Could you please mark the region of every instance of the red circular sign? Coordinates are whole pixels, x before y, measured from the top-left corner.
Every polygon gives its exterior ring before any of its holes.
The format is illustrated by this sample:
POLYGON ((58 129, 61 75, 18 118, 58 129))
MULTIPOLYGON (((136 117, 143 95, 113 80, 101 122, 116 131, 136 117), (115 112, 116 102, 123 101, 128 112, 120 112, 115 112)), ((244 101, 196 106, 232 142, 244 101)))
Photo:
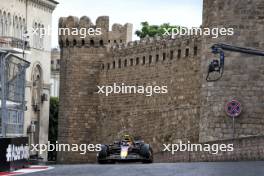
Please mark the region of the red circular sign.
POLYGON ((227 103, 225 109, 226 112, 228 116, 233 117, 237 117, 241 114, 242 110, 242 107, 240 102, 236 100, 232 99, 234 100, 232 100, 228 102, 227 103))

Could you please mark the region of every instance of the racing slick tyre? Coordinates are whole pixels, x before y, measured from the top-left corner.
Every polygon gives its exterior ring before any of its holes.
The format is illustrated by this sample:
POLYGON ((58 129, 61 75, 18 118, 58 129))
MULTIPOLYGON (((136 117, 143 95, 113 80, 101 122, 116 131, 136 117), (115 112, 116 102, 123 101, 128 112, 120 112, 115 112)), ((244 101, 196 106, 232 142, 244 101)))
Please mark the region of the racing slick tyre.
POLYGON ((107 160, 103 159, 107 157, 108 153, 108 147, 105 145, 101 145, 101 150, 98 154, 97 158, 97 162, 100 164, 106 164, 107 162, 107 160))
POLYGON ((140 151, 140 155, 144 157, 145 159, 141 162, 144 163, 152 163, 153 161, 153 153, 152 149, 149 144, 145 144, 141 146, 140 151))

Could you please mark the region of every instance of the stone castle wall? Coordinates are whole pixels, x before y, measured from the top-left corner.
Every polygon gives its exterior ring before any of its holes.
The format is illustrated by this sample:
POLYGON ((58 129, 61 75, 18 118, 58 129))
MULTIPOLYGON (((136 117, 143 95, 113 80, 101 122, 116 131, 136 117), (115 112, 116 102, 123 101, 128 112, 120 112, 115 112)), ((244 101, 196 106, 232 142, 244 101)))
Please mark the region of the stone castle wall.
POLYGON ((154 94, 151 96, 147 96, 140 94, 112 94, 108 96, 100 93, 100 114, 98 124, 100 126, 99 130, 100 142, 111 142, 123 131, 127 131, 135 136, 143 139, 154 147, 155 152, 160 150, 162 143, 171 142, 176 142, 179 140, 189 140, 193 142, 198 142, 199 107, 200 75, 200 38, 165 39, 158 38, 154 39, 146 39, 136 42, 131 42, 126 46, 115 47, 110 50, 108 57, 103 60, 99 78, 99 85, 113 85, 113 83, 129 85, 160 86, 167 86, 168 94, 154 94))
POLYGON ((201 100, 200 133, 200 141, 212 141, 222 139, 228 139, 232 138, 233 132, 232 119, 226 116, 224 108, 226 103, 233 98, 238 99, 242 104, 242 113, 240 117, 235 120, 235 138, 264 134, 264 120, 263 116, 264 112, 264 98, 263 94, 264 76, 263 71, 264 65, 264 61, 263 57, 244 54, 226 51, 225 68, 224 75, 220 81, 207 83, 205 80, 208 62, 213 58, 220 57, 212 55, 208 49, 212 44, 221 42, 237 46, 249 47, 264 50, 264 2, 261 0, 253 0, 249 1, 235 0, 220 1, 218 0, 204 0, 203 27, 230 27, 234 28, 234 36, 224 36, 214 39, 208 37, 204 37, 203 42, 203 51, 201 61, 201 68, 203 76, 202 83, 201 100))
MULTIPOLYGON (((243 113, 236 121, 236 138, 257 135, 263 135, 264 124, 263 113, 263 58, 227 52, 225 72, 223 78, 217 82, 209 83, 205 81, 209 61, 214 57, 210 52, 211 45, 220 42, 241 46, 263 49, 263 10, 264 6, 262 0, 244 1, 204 0, 203 27, 233 27, 235 31, 234 36, 222 37, 215 39, 207 37, 181 37, 174 39, 159 37, 142 39, 131 43, 132 25, 113 25, 112 31, 109 31, 109 17, 99 17, 94 26, 88 17, 77 18, 72 16, 60 19, 59 27, 101 27, 103 32, 102 36, 89 36, 83 40, 78 36, 60 36, 61 56, 61 74, 59 128, 59 143, 111 143, 121 132, 128 132, 152 145, 159 161, 164 161, 168 156, 159 154, 163 143, 176 143, 180 140, 186 141, 188 140, 194 143, 201 142, 225 140, 232 138, 232 123, 225 113, 224 108, 225 103, 232 98, 236 98, 242 102, 243 108, 243 113), (149 97, 139 94, 111 94, 107 96, 96 93, 99 85, 113 85, 114 83, 127 85, 162 86, 168 86, 168 94, 155 94, 149 97)), ((95 154, 83 155, 75 153, 62 152, 57 155, 60 163, 95 162, 95 154)))

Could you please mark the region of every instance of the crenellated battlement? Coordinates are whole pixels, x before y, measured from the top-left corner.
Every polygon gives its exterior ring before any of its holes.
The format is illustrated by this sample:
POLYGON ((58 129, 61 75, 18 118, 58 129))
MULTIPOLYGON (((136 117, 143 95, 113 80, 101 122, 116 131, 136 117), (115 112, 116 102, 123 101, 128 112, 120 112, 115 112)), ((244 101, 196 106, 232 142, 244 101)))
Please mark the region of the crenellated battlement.
POLYGON ((202 39, 201 38, 200 36, 179 36, 176 38, 172 38, 169 36, 157 36, 153 37, 149 37, 143 38, 139 40, 133 41, 131 41, 127 43, 116 43, 112 45, 111 44, 110 51, 115 52, 116 52, 128 49, 140 49, 143 47, 161 46, 165 47, 169 47, 186 45, 186 46, 197 43, 198 42, 202 39))
POLYGON ((177 59, 186 58, 194 58, 200 56, 201 46, 201 37, 197 36, 180 36, 174 39, 168 36, 157 36, 152 38, 151 37, 147 37, 140 40, 130 42, 121 44, 113 44, 110 48, 108 56, 102 61, 101 70, 105 71, 117 69, 139 65, 152 65, 161 62, 163 63, 177 59))
POLYGON ((126 23, 125 25, 117 24, 113 24, 110 32, 109 27, 109 16, 101 16, 97 18, 95 24, 91 20, 88 16, 84 16, 80 18, 72 16, 62 17, 59 20, 59 43, 61 48, 66 47, 104 47, 107 45, 115 43, 126 43, 132 40, 132 24, 126 23))

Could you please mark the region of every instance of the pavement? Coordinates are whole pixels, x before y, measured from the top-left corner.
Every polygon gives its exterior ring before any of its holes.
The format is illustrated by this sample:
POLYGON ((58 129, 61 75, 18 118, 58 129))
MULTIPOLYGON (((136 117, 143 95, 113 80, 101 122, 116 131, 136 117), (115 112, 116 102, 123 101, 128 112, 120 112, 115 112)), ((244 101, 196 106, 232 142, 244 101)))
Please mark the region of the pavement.
POLYGON ((35 165, 33 166, 31 166, 28 168, 19 169, 14 171, 6 172, 0 172, 0 176, 8 176, 23 175, 25 174, 38 172, 45 171, 52 169, 54 168, 50 166, 35 165))
POLYGON ((52 165, 53 169, 48 170, 34 173, 30 174, 22 174, 28 176, 264 176, 264 161, 246 161, 244 162, 208 162, 186 163, 162 163, 144 164, 136 163, 114 164, 108 164, 104 165, 92 164, 70 165, 52 165))

